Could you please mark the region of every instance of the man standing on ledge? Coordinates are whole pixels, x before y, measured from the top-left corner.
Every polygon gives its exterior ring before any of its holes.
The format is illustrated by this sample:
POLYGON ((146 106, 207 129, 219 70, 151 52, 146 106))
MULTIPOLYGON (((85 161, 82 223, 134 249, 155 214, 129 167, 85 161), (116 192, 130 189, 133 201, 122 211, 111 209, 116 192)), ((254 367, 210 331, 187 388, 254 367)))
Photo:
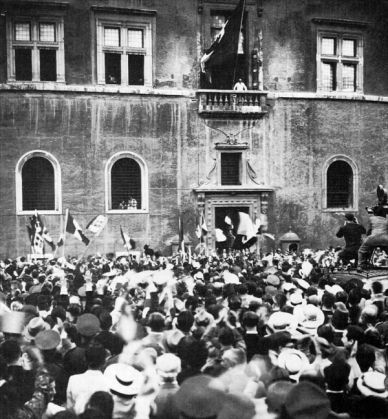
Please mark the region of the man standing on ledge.
POLYGON ((355 264, 357 267, 358 255, 358 251, 361 245, 362 241, 362 235, 366 234, 365 228, 359 223, 353 213, 345 213, 345 224, 340 228, 336 234, 338 238, 345 238, 345 246, 338 254, 339 260, 342 260, 345 265, 351 262, 349 261, 355 258, 355 264))

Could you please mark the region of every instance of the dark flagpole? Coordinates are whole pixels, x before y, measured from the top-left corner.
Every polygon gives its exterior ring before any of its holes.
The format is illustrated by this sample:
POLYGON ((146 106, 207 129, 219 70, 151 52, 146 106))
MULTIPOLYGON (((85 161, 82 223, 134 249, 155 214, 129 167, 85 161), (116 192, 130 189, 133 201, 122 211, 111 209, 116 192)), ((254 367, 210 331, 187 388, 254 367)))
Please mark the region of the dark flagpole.
POLYGON ((238 58, 238 52, 240 37, 241 35, 242 25, 244 17, 246 0, 243 0, 243 4, 241 16, 239 31, 239 34, 237 48, 235 61, 233 78, 232 89, 233 89, 235 83, 236 73, 237 64, 238 58))

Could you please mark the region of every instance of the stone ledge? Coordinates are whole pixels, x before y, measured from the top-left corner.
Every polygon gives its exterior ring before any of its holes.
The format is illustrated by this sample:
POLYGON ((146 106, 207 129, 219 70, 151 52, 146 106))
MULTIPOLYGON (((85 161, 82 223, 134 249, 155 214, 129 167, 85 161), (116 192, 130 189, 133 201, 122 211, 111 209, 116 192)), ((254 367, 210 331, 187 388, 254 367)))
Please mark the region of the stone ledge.
POLYGON ((9 83, 0 83, 0 92, 4 91, 9 92, 42 92, 65 93, 94 94, 125 95, 139 95, 162 96, 188 97, 195 98, 195 90, 183 89, 160 89, 149 87, 130 87, 116 86, 94 85, 68 85, 63 83, 45 82, 22 83, 14 82, 9 83))
POLYGON ((342 92, 338 93, 310 92, 289 92, 281 91, 275 92, 271 91, 273 92, 268 92, 268 99, 310 99, 312 100, 317 99, 349 101, 360 101, 379 102, 388 103, 388 96, 370 95, 366 94, 352 93, 346 93, 342 92))

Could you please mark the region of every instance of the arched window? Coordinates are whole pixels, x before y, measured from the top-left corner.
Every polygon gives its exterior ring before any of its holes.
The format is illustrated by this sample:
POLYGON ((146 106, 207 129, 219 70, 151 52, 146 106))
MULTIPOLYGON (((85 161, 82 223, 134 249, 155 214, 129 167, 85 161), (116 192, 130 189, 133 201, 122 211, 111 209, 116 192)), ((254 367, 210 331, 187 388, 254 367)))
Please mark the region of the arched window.
POLYGON ((128 212, 143 212, 147 211, 148 202, 147 195, 147 170, 143 159, 133 153, 125 152, 114 156, 108 161, 107 168, 107 211, 128 212))
POLYGON ((334 156, 326 163, 324 173, 324 189, 325 193, 324 208, 329 209, 356 209, 358 199, 357 196, 357 183, 358 179, 357 168, 352 160, 345 156, 334 156))
POLYGON ((17 164, 16 169, 16 204, 18 213, 25 213, 32 212, 36 210, 47 213, 60 212, 61 187, 60 170, 58 161, 50 154, 44 151, 39 150, 28 153, 21 158, 17 164))

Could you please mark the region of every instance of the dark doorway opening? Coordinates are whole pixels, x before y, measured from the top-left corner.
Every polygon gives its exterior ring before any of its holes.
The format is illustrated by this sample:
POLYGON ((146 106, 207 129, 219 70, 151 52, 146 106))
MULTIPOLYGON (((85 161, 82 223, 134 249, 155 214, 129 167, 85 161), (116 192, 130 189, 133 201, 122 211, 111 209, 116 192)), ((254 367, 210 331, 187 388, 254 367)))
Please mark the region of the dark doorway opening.
POLYGON ((242 240, 242 236, 237 235, 237 231, 239 223, 239 217, 238 213, 242 212, 250 214, 250 210, 249 207, 216 207, 215 210, 215 228, 221 229, 226 237, 227 238, 226 242, 217 242, 216 245, 217 250, 229 249, 233 248, 236 249, 240 249, 243 247, 242 240), (225 217, 229 217, 232 223, 232 227, 225 222, 225 217))

